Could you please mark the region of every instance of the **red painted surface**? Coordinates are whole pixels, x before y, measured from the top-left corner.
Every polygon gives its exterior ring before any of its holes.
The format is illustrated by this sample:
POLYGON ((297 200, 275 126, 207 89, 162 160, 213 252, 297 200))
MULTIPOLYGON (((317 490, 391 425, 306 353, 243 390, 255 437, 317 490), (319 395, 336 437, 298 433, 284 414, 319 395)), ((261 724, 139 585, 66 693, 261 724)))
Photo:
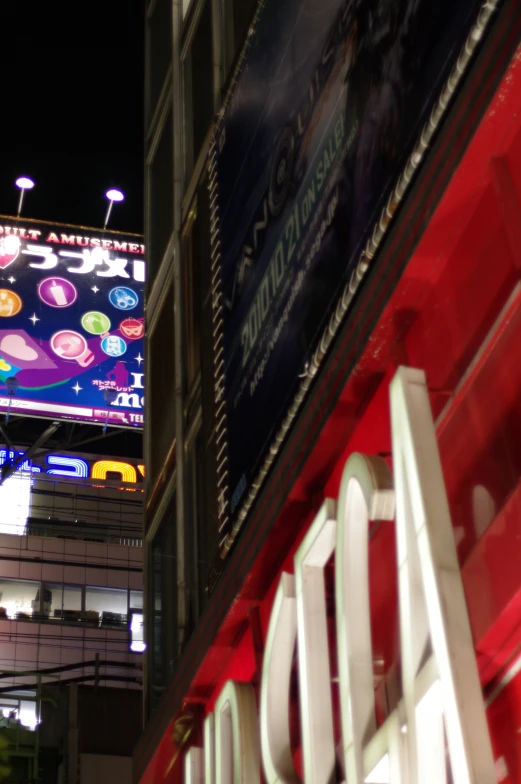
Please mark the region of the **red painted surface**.
MULTIPOLYGON (((521 650, 521 293, 518 289, 521 267, 521 58, 515 57, 488 111, 404 273, 336 407, 328 421, 283 510, 185 697, 211 711, 217 696, 228 678, 256 683, 258 673, 248 613, 257 606, 264 639, 273 597, 282 570, 292 571, 292 557, 324 496, 336 497, 344 462, 353 451, 390 454, 388 384, 399 363, 426 369, 443 467, 484 693, 496 695, 488 710, 500 780, 521 784, 521 674, 497 690, 521 650)), ((372 615, 377 703, 381 717, 385 712, 381 698, 385 683, 393 681, 398 655, 397 604, 393 524, 378 524, 373 527, 370 550, 372 615)), ((165 760, 175 755, 168 730, 141 782, 174 781, 175 763, 164 778, 165 760)), ((298 760, 299 730, 295 711, 292 736, 298 760)), ((330 638, 334 651, 334 628, 330 638)))

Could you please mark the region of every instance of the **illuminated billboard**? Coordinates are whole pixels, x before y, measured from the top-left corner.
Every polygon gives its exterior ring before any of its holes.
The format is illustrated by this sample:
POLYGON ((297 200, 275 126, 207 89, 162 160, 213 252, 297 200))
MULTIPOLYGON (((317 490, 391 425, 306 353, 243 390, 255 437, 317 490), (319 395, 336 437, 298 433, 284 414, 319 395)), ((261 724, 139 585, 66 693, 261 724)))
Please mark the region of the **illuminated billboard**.
POLYGON ((120 427, 142 427, 144 398, 144 292, 145 270, 144 249, 141 236, 0 216, 0 410, 6 410, 11 402, 12 413, 93 423, 98 422, 120 427), (14 376, 19 383, 18 392, 10 399, 6 382, 14 376), (106 389, 116 392, 107 396, 106 389))

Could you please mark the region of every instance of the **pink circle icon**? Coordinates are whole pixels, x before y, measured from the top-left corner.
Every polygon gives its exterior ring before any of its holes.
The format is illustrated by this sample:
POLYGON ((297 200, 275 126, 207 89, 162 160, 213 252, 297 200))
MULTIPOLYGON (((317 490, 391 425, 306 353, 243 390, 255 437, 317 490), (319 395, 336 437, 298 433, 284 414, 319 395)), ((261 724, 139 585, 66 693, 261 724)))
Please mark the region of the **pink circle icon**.
POLYGON ((50 342, 51 347, 55 354, 64 359, 77 360, 83 356, 88 350, 88 346, 84 337, 80 334, 74 331, 68 330, 63 330, 56 333, 51 337, 50 342))
POLYGON ((78 294, 76 287, 69 280, 59 277, 49 277, 39 282, 37 289, 39 298, 50 307, 59 308, 69 307, 77 300, 78 294))

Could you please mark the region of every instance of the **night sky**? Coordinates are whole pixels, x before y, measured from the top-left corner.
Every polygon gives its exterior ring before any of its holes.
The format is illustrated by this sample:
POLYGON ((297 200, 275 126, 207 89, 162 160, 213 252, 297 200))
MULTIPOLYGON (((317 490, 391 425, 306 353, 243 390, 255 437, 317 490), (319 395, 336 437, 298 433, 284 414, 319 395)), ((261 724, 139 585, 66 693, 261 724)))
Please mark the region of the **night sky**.
POLYGON ((18 194, 13 181, 22 174, 30 177, 37 183, 32 192, 26 192, 23 213, 25 217, 93 226, 102 226, 107 204, 103 194, 110 186, 120 188, 126 195, 125 203, 115 206, 109 227, 122 231, 143 232, 143 115, 144 65, 144 0, 89 0, 85 3, 41 2, 34 0, 13 0, 0 3, 0 11, 3 120, 0 133, 2 160, 0 171, 0 214, 16 214, 18 194))

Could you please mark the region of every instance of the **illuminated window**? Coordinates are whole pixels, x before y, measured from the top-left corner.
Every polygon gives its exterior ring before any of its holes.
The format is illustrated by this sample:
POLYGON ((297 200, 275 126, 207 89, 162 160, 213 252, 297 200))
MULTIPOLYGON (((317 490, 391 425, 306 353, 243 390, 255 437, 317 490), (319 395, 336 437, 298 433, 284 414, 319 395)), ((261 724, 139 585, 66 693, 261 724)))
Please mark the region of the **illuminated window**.
POLYGON ((29 618, 39 614, 40 599, 39 595, 40 583, 36 582, 17 580, 0 580, 0 617, 16 618, 20 619, 29 618))
POLYGON ((139 612, 130 612, 130 631, 131 635, 130 650, 136 653, 143 653, 146 649, 146 645, 144 641, 144 634, 143 611, 139 612))
POLYGON ((44 588, 42 613, 44 617, 49 617, 55 620, 79 621, 81 618, 81 598, 82 590, 80 586, 70 586, 59 584, 45 584, 44 588))
POLYGON ((0 533, 4 533, 16 535, 23 535, 26 531, 27 521, 29 514, 32 481, 30 474, 17 473, 4 481, 0 486, 0 533))
POLYGON ((86 599, 85 606, 87 619, 93 618, 96 612, 102 627, 111 626, 119 627, 127 624, 127 602, 128 594, 127 590, 104 588, 86 587, 86 599))

